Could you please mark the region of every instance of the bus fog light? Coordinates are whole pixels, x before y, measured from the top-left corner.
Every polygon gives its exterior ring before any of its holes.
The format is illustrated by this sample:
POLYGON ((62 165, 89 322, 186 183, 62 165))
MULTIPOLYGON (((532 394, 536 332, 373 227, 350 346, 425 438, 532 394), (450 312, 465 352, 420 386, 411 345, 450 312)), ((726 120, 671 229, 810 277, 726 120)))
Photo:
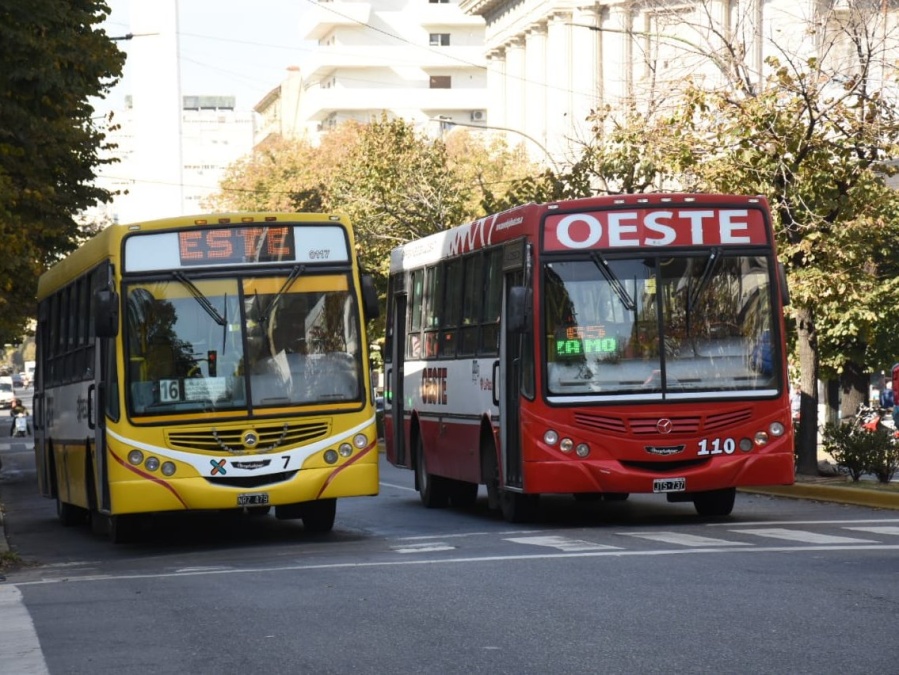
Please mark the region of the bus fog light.
POLYGON ((145 466, 149 471, 154 472, 159 469, 160 465, 159 459, 155 457, 148 457, 145 463, 145 466))
POLYGON ((343 457, 349 457, 353 451, 353 447, 348 443, 342 443, 338 449, 338 453, 343 457))
POLYGON ((176 467, 174 463, 166 461, 162 465, 161 470, 162 474, 166 476, 170 476, 174 475, 176 471, 176 467))
POLYGON ((140 465, 143 461, 143 454, 140 450, 134 449, 129 452, 128 456, 128 460, 131 464, 136 466, 140 465))
POLYGON ((785 428, 783 424, 779 422, 774 422, 770 424, 769 429, 770 434, 774 437, 779 437, 785 434, 785 428))
POLYGON ((332 449, 328 449, 324 454, 324 459, 327 463, 332 464, 336 463, 338 459, 338 453, 332 449))
POLYGON ((366 446, 368 441, 367 437, 363 434, 356 434, 353 439, 353 443, 357 448, 361 449, 366 446))
POLYGON ((761 446, 767 445, 769 438, 767 432, 760 431, 755 434, 754 440, 756 445, 761 446))
POLYGON ((575 452, 578 456, 583 458, 588 456, 590 451, 588 444, 581 443, 576 446, 575 452))
POLYGON ((544 435, 543 440, 547 445, 554 446, 558 442, 559 438, 557 433, 553 430, 547 430, 544 435))
POLYGON ((565 453, 569 453, 573 450, 574 446, 574 442, 569 438, 565 438, 561 440, 559 447, 561 451, 565 453))
POLYGON ((742 438, 739 443, 739 447, 742 452, 747 452, 751 451, 753 447, 753 443, 751 439, 747 438, 742 438))

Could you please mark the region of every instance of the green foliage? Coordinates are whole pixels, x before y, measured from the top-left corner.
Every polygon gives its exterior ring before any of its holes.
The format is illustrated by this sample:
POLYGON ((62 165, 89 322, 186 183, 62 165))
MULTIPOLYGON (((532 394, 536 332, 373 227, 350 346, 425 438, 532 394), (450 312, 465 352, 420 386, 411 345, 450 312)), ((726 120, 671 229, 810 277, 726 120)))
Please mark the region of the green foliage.
POLYGON ((899 449, 891 431, 885 428, 869 431, 852 424, 833 424, 829 423, 824 426, 822 438, 825 451, 833 457, 834 461, 848 472, 853 481, 859 481, 862 475, 868 473, 874 474, 880 483, 888 483, 899 468, 899 449))
POLYGON ((96 168, 107 161, 98 156, 106 141, 104 133, 95 126, 92 98, 103 97, 120 77, 125 56, 99 27, 110 11, 100 0, 0 0, 0 189, 0 234, 5 252, 0 264, 0 343, 9 342, 24 333, 24 321, 33 315, 37 278, 46 264, 73 247, 80 229, 73 215, 92 205, 110 200, 108 191, 92 186, 96 168))

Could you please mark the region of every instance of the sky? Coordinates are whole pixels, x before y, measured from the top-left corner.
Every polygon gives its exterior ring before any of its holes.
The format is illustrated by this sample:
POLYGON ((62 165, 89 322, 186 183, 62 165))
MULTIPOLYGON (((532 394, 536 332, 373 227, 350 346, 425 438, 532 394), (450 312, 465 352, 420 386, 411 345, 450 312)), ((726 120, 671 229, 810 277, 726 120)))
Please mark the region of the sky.
MULTIPOLYGON (((283 80, 288 66, 300 66, 312 52, 312 43, 302 40, 301 17, 311 5, 311 0, 177 0, 179 16, 179 52, 181 72, 181 91, 183 95, 235 96, 237 111, 248 111, 283 80)), ((104 27, 112 38, 130 33, 130 0, 105 0, 112 11, 104 27)), ((123 78, 98 109, 122 109, 126 95, 132 93, 130 70, 126 60, 123 78)), ((118 41, 119 48, 127 53, 130 40, 118 41)))

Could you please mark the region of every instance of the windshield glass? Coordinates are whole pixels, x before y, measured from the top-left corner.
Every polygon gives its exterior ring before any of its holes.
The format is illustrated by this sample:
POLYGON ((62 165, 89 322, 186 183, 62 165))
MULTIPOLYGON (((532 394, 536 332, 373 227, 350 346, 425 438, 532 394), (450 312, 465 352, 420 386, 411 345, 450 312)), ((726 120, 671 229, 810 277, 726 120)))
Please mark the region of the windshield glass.
POLYGON ((767 257, 724 255, 718 249, 700 255, 633 259, 595 259, 548 263, 544 269, 544 305, 548 389, 551 394, 633 395, 636 399, 652 392, 674 395, 753 390, 769 392, 780 385, 777 377, 782 357, 770 338, 773 334, 769 267, 767 257))
POLYGON ((356 306, 345 275, 305 276, 205 280, 177 278, 127 286, 125 339, 128 376, 129 409, 135 414, 226 410, 361 400, 361 345, 356 306))

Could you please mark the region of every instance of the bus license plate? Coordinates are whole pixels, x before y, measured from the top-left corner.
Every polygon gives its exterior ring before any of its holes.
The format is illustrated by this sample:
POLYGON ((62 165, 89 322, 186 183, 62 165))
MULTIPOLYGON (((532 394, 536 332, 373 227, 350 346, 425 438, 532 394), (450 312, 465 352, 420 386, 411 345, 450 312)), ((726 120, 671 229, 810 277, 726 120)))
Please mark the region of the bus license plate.
POLYGON ((237 506, 252 506, 265 505, 269 504, 269 497, 268 493, 248 493, 244 494, 239 494, 237 498, 237 506))
POLYGON ((653 492, 656 493, 681 492, 686 490, 686 479, 682 477, 677 478, 665 479, 655 479, 653 482, 653 492))

